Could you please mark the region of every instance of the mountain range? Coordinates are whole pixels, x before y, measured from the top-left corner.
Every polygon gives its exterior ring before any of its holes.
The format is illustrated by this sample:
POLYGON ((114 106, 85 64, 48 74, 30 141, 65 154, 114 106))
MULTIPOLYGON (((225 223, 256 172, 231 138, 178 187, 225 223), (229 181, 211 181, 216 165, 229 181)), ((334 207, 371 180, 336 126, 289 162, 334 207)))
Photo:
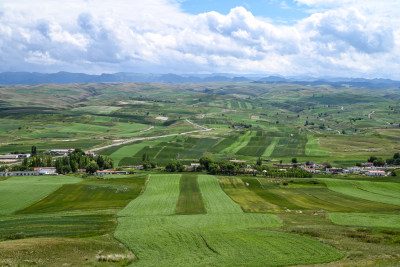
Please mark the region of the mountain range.
POLYGON ((388 79, 343 78, 323 78, 295 77, 269 76, 265 77, 253 75, 212 74, 195 75, 189 74, 184 74, 180 75, 174 74, 147 74, 120 72, 121 73, 94 75, 81 73, 60 72, 56 73, 40 73, 18 72, 4 72, 0 74, 0 84, 5 85, 29 85, 44 84, 91 83, 120 82, 156 82, 179 83, 221 82, 247 82, 272 84, 291 83, 302 85, 309 85, 313 86, 324 85, 331 85, 337 87, 364 87, 368 88, 393 87, 400 88, 400 81, 396 81, 388 79))

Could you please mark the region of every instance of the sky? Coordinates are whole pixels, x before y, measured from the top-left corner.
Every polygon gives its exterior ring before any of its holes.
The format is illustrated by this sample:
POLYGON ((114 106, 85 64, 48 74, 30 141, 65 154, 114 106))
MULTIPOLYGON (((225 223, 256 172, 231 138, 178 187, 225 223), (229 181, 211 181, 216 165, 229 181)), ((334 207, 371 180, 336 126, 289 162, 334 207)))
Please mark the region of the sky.
POLYGON ((323 77, 352 77, 400 79, 400 1, 394 0, 224 0, 217 1, 205 0, 72 0, 65 1, 48 0, 0 0, 0 72, 14 71, 43 72, 53 73, 58 71, 79 72, 95 74, 116 72, 197 74, 220 73, 323 77))

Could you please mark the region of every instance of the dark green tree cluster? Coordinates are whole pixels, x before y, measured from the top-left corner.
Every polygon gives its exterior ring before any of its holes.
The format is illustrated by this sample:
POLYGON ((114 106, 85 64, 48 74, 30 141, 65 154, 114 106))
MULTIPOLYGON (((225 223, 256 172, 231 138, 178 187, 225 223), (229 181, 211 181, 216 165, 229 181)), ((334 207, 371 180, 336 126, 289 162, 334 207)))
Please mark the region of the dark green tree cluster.
POLYGON ((80 169, 86 169, 86 172, 92 174, 98 170, 101 170, 113 168, 114 166, 113 159, 99 155, 95 157, 90 156, 85 154, 85 152, 80 149, 75 149, 75 152, 70 153, 68 157, 57 158, 55 163, 56 171, 60 173, 64 174, 72 172, 76 172, 80 169))
POLYGON ((146 153, 145 152, 142 156, 142 164, 144 169, 147 170, 152 168, 156 168, 157 166, 158 165, 154 162, 150 160, 150 156, 146 153))
POLYGON ((29 167, 54 167, 54 164, 51 156, 49 155, 42 155, 44 154, 40 155, 33 156, 29 158, 25 158, 22 163, 22 166, 29 167))
POLYGON ((276 168, 270 168, 264 174, 265 176, 273 178, 312 178, 312 173, 309 172, 300 168, 292 168, 285 170, 287 171, 280 170, 276 168))
POLYGON ((166 165, 165 170, 165 171, 170 172, 180 172, 184 171, 185 168, 184 167, 183 163, 179 161, 172 161, 174 162, 170 162, 166 165))
POLYGON ((235 175, 239 173, 242 166, 243 165, 235 162, 215 161, 207 157, 201 157, 199 161, 201 168, 203 168, 209 172, 210 174, 214 174, 235 175))
POLYGON ((400 153, 395 153, 393 157, 389 159, 386 160, 386 163, 390 165, 400 165, 400 153))
POLYGON ((377 158, 376 156, 371 156, 368 160, 368 162, 372 162, 374 166, 379 167, 381 167, 385 165, 385 161, 381 158, 377 158))

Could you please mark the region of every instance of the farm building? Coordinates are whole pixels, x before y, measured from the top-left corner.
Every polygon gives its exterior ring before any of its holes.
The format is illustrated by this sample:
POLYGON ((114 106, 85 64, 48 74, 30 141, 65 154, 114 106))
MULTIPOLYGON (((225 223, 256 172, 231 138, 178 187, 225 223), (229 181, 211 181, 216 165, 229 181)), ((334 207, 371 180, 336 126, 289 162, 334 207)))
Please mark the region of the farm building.
POLYGON ((303 170, 308 171, 308 172, 318 174, 316 173, 321 173, 321 170, 316 169, 312 168, 303 168, 303 170))
POLYGON ((18 155, 16 154, 12 154, 10 155, 0 155, 0 160, 16 160, 18 159, 18 155))
POLYGON ((386 176, 386 175, 385 171, 369 171, 365 173, 367 176, 386 176))
POLYGON ((331 168, 326 168, 326 173, 329 174, 334 174, 343 173, 343 168, 338 168, 335 167, 331 168))
POLYGON ((40 175, 39 171, 15 171, 9 172, 5 171, 7 172, 0 172, 0 177, 18 176, 36 176, 40 175))
POLYGON ((75 150, 73 149, 53 149, 51 150, 50 150, 46 152, 47 154, 56 155, 66 155, 73 152, 75 150))
POLYGON ((37 167, 33 169, 35 170, 33 171, 38 171, 40 175, 55 175, 56 173, 56 168, 54 167, 37 167))

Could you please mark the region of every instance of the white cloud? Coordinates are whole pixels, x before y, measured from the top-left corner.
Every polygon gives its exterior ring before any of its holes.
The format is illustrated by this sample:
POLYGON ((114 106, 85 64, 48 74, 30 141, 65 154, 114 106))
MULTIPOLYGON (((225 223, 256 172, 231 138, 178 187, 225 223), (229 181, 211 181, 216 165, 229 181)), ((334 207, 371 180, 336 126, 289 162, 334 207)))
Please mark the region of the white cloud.
POLYGON ((301 5, 308 5, 313 11, 311 15, 291 26, 279 25, 268 19, 255 17, 243 7, 233 8, 228 15, 210 12, 195 16, 184 13, 179 6, 179 1, 171 0, 105 0, 74 0, 63 2, 48 0, 29 1, 19 0, 4 0, 0 7, 0 58, 2 62, 0 71, 54 71, 111 72, 124 71, 147 72, 218 72, 255 73, 293 75, 315 75, 385 77, 400 78, 396 70, 400 66, 396 59, 400 57, 400 21, 396 15, 400 9, 400 5, 390 0, 382 0, 383 4, 372 0, 323 0, 296 0, 301 5))

